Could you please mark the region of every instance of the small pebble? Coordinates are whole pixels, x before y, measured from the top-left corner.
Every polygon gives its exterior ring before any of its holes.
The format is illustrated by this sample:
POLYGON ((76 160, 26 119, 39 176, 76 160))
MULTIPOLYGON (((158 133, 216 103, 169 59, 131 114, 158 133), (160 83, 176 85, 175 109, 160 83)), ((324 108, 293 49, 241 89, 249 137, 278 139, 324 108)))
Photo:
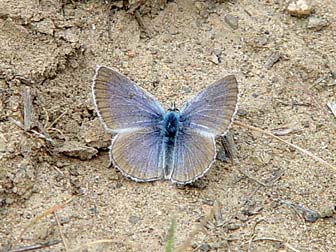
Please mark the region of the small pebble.
POLYGON ((226 162, 230 159, 226 156, 225 150, 221 149, 219 150, 218 151, 216 157, 216 159, 222 162, 226 162))
POLYGON ((212 62, 217 65, 220 63, 219 57, 214 54, 212 54, 210 60, 212 62))
POLYGON ((256 46, 258 47, 262 47, 266 45, 268 42, 268 37, 263 35, 263 36, 258 37, 255 41, 254 40, 256 46))
POLYGON ((210 245, 205 243, 205 244, 200 245, 198 249, 199 251, 206 252, 211 251, 211 246, 210 245))
POLYGON ((336 101, 332 102, 327 103, 327 105, 335 117, 336 119, 336 101))
POLYGON ((324 27, 328 26, 328 22, 326 20, 316 17, 309 17, 307 27, 309 29, 315 29, 313 30, 319 31, 323 29, 324 27))
POLYGON ((1 137, 0 140, 0 152, 4 152, 2 153, 6 152, 6 148, 7 150, 6 146, 7 147, 5 142, 1 137))
POLYGON ((310 125, 309 121, 303 121, 302 124, 304 128, 309 128, 310 126, 310 125))
POLYGON ((271 69, 274 64, 279 61, 279 60, 281 56, 279 52, 273 52, 266 61, 265 63, 265 67, 268 69, 271 69))
POLYGON ((216 48, 212 50, 214 51, 212 53, 218 57, 220 57, 222 52, 221 49, 216 48))
POLYGON ((239 229, 241 226, 240 224, 236 223, 231 223, 227 225, 228 230, 232 231, 235 230, 239 229))
POLYGON ((237 217, 240 221, 245 222, 249 220, 249 217, 247 215, 243 214, 238 214, 237 217))
POLYGON ((44 19, 39 22, 32 22, 31 25, 33 29, 43 34, 51 35, 53 36, 55 28, 55 26, 52 20, 47 18, 45 19, 44 19))
POLYGON ((325 207, 321 210, 320 215, 321 218, 325 218, 334 217, 332 216, 336 215, 336 205, 330 206, 332 205, 326 205, 328 206, 323 206, 325 207))
POLYGON ((213 49, 212 54, 212 59, 213 57, 212 63, 213 61, 216 65, 217 64, 221 63, 221 53, 222 53, 221 49, 215 48, 217 49, 213 49))
POLYGON ((134 225, 141 221, 141 218, 137 216, 130 216, 129 218, 129 222, 134 225))
POLYGON ((216 221, 216 225, 221 225, 223 222, 223 218, 221 210, 221 204, 216 200, 215 199, 213 208, 215 220, 216 221))
POLYGON ((192 92, 192 88, 188 86, 184 86, 180 89, 182 89, 183 93, 188 94, 192 92))
POLYGON ((86 146, 78 142, 74 141, 66 141, 62 147, 56 149, 58 152, 66 156, 78 158, 81 160, 89 160, 96 156, 98 152, 96 148, 86 146))
POLYGON ((6 199, 2 198, 0 198, 0 208, 4 207, 6 204, 6 199))
POLYGON ((307 211, 303 211, 302 214, 304 219, 308 222, 313 222, 317 221, 320 217, 320 216, 317 212, 307 209, 307 211))
POLYGON ((200 2, 196 2, 195 5, 195 6, 199 12, 199 15, 204 18, 207 18, 209 15, 209 11, 208 13, 207 6, 205 4, 200 2))
POLYGON ((300 0, 290 3, 287 9, 289 14, 293 16, 300 17, 308 17, 311 13, 311 8, 308 4, 306 0, 300 0))
POLYGON ((225 22, 234 30, 238 29, 238 21, 239 21, 238 17, 234 16, 230 14, 227 14, 224 18, 225 22))
POLYGON ((9 205, 13 203, 14 203, 14 199, 10 198, 6 198, 5 201, 6 204, 9 205))

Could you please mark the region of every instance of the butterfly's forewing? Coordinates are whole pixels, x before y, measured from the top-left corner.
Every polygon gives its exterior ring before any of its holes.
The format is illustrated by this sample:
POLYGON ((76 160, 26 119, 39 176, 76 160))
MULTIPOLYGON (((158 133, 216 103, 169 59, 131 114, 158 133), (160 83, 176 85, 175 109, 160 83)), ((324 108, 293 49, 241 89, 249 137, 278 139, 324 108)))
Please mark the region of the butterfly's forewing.
POLYGON ((173 160, 172 164, 173 172, 171 178, 172 181, 176 183, 183 184, 189 183, 194 181, 198 178, 204 175, 211 165, 214 160, 214 158, 216 151, 214 136, 212 135, 203 134, 193 129, 184 128, 183 133, 177 136, 176 143, 173 154, 173 160))
POLYGON ((215 136, 226 133, 232 121, 233 116, 236 111, 238 95, 238 85, 235 77, 230 75, 216 82, 205 89, 184 105, 180 113, 181 133, 177 135, 175 148, 173 154, 173 171, 171 181, 183 184, 192 182, 198 178, 204 175, 214 161, 216 155, 215 136))
POLYGON ((116 135, 112 142, 110 154, 110 157, 115 166, 125 175, 136 181, 151 181, 161 179, 163 175, 162 165, 162 160, 163 156, 161 152, 162 150, 162 144, 159 127, 155 129, 148 127, 146 128, 137 129, 130 131, 125 131, 116 135))
POLYGON ((104 124, 106 129, 118 132, 126 129, 146 127, 156 125, 158 121, 162 120, 164 110, 157 100, 152 96, 139 88, 136 84, 131 81, 125 76, 109 68, 101 66, 96 69, 92 87, 93 96, 97 111, 104 124))
POLYGON ((232 121, 233 116, 236 110, 238 95, 238 85, 234 75, 229 75, 211 85, 202 91, 183 106, 181 113, 180 119, 184 126, 203 131, 216 135, 221 135, 226 133, 232 121))

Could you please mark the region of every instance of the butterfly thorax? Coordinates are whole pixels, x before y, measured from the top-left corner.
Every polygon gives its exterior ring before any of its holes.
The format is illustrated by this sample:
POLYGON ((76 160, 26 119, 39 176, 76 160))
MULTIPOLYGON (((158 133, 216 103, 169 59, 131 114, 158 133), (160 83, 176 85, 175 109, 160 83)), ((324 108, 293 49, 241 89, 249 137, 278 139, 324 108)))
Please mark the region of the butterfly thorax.
POLYGON ((179 112, 173 111, 167 111, 164 115, 162 124, 161 129, 162 134, 167 140, 174 139, 178 131, 179 125, 179 116, 180 118, 179 112))

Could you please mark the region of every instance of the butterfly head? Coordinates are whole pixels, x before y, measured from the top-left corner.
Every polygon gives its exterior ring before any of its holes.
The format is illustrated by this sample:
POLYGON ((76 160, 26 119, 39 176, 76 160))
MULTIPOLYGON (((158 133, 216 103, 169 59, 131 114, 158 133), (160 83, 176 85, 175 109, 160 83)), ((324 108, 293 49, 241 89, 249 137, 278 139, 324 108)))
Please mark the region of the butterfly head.
POLYGON ((176 106, 175 102, 172 102, 169 109, 167 110, 170 111, 179 112, 179 110, 176 106))

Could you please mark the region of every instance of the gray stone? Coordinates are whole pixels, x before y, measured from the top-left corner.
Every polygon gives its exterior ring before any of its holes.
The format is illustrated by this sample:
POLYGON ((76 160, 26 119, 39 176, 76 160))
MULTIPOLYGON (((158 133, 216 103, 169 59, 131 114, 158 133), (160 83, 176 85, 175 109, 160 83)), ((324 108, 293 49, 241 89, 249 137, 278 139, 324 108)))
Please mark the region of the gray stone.
POLYGON ((321 30, 325 27, 328 26, 328 22, 325 20, 321 18, 315 17, 311 16, 313 17, 309 17, 307 27, 309 29, 313 29, 317 31, 321 30))
POLYGON ((62 147, 56 148, 56 151, 66 156, 78 158, 81 160, 89 160, 96 156, 98 152, 98 150, 92 147, 89 147, 82 144, 78 142, 74 141, 66 141, 62 147))
POLYGON ((224 18, 225 22, 234 30, 238 29, 238 21, 239 21, 238 17, 234 16, 230 14, 227 14, 224 18))

